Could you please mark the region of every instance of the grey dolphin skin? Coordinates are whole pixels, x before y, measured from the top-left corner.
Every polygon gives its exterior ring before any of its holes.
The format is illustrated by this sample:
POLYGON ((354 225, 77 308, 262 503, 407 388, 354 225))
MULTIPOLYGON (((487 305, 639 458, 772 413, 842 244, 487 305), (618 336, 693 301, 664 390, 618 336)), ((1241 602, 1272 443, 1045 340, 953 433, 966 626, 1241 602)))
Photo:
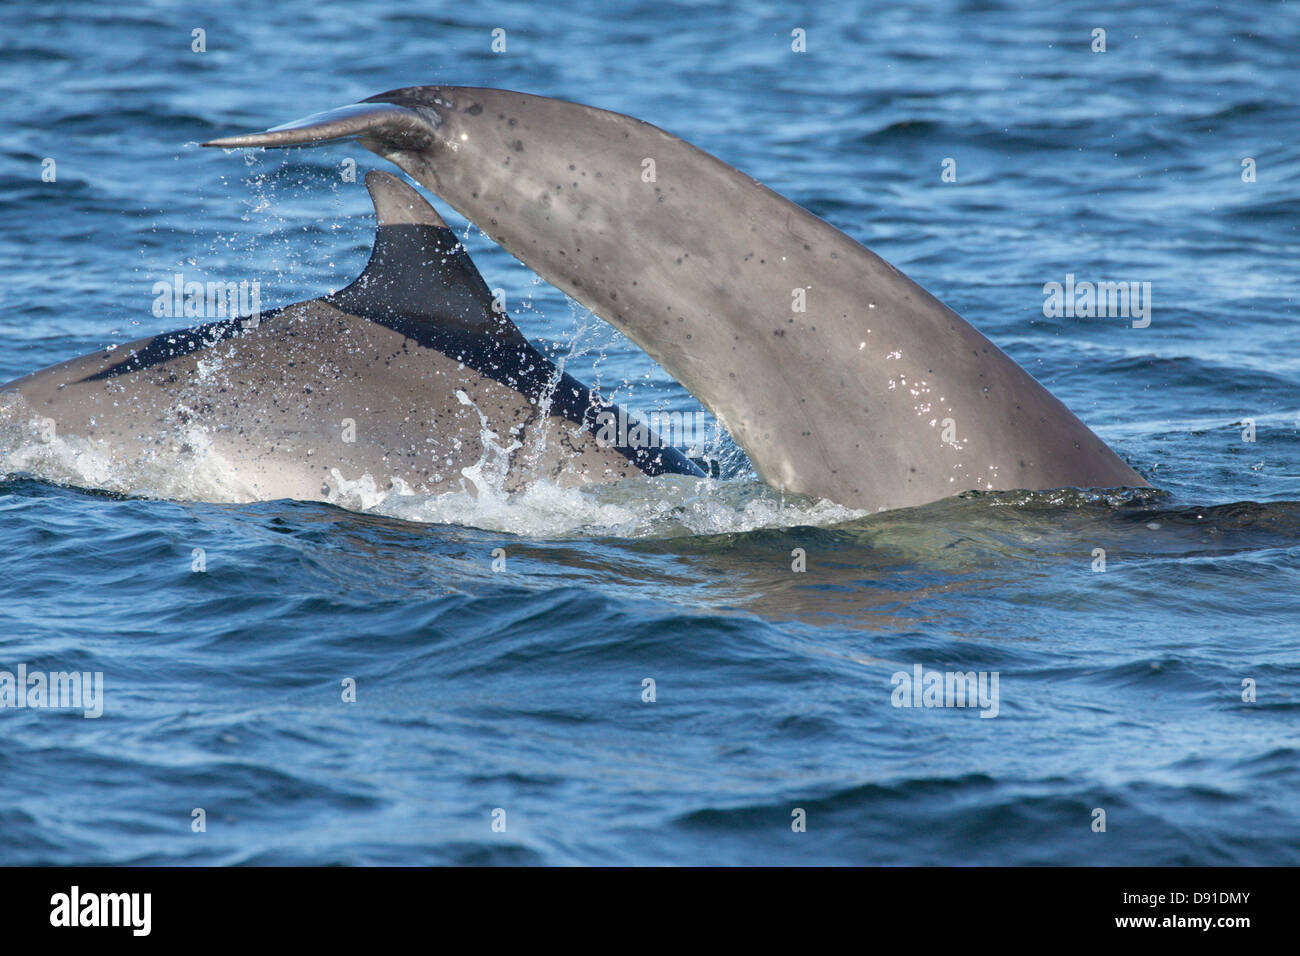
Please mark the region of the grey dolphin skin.
POLYGON ((624 115, 544 97, 493 89, 431 86, 392 90, 356 104, 259 133, 221 138, 205 145, 221 147, 284 147, 351 138, 402 168, 541 276, 629 336, 718 417, 771 486, 865 509, 905 508, 973 489, 1148 486, 1142 479, 1045 388, 956 313, 855 240, 718 159, 661 129, 624 115))
POLYGON ((415 190, 388 173, 370 172, 365 179, 379 220, 370 261, 359 278, 337 293, 264 313, 255 322, 239 317, 137 341, 72 360, 0 386, 0 402, 20 399, 28 421, 47 424, 52 434, 103 450, 115 465, 223 466, 251 498, 337 501, 345 486, 369 478, 380 491, 405 488, 418 495, 476 489, 464 469, 493 468, 507 492, 542 477, 569 486, 665 472, 701 474, 691 460, 652 437, 632 448, 607 440, 612 409, 545 359, 506 316, 493 310, 490 291, 451 230, 415 190))

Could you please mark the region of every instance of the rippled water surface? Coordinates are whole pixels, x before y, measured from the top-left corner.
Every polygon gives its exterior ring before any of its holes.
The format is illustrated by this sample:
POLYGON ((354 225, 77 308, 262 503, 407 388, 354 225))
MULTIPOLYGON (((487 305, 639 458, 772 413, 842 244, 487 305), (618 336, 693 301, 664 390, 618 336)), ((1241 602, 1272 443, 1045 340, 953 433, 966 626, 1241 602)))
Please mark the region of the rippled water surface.
MULTIPOLYGON (((1300 13, 1293 4, 777 4, 630 3, 328 4, 280 3, 0 6, 0 380, 179 324, 152 314, 153 284, 174 274, 259 280, 267 307, 312 297, 347 283, 364 265, 374 228, 363 187, 338 173, 385 166, 354 143, 287 152, 201 150, 196 143, 348 103, 397 86, 434 83, 515 88, 627 112, 664 127, 732 163, 870 246, 967 317, 1063 400, 1160 490, 978 494, 872 516, 763 489, 724 435, 707 449, 721 477, 418 500, 211 502, 214 475, 122 473, 11 439, 0 450, 0 669, 103 671, 104 714, 0 708, 0 863, 1300 863, 1300 341, 1296 312, 1300 209, 1300 13), (1153 321, 1043 317, 1043 285, 1066 278, 1151 282, 1153 321), (973 709, 895 707, 893 676, 923 670, 997 673, 997 717, 973 709), (793 29, 806 30, 807 53, 791 52, 793 29), (506 52, 492 53, 492 29, 506 30, 506 52)), ((695 411, 699 405, 644 355, 439 205, 527 334, 580 377, 635 408, 695 411)))

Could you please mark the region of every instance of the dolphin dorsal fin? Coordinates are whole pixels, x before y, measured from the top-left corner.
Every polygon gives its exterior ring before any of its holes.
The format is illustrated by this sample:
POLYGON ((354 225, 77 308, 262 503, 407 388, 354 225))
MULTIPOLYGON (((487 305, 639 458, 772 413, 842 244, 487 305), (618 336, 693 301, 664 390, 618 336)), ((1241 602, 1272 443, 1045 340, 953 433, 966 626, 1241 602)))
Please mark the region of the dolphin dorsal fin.
POLYGON ((398 225, 411 225, 428 226, 438 229, 448 229, 446 223, 433 207, 412 187, 397 177, 385 172, 374 170, 365 175, 365 184, 371 197, 379 227, 398 225))
POLYGON ((364 179, 378 218, 374 244, 366 269, 352 284, 325 299, 335 307, 380 321, 399 318, 433 323, 444 329, 512 337, 520 333, 507 318, 492 311, 492 294, 457 237, 433 207, 413 188, 395 176, 381 171, 370 171, 364 179))

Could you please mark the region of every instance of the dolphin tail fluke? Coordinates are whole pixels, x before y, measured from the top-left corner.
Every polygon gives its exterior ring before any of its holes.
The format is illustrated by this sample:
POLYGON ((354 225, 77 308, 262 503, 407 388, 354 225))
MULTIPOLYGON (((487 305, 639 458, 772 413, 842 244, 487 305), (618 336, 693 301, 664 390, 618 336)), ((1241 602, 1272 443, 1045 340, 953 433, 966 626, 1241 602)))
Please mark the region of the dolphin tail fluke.
POLYGON ((316 114, 264 131, 221 138, 202 143, 206 147, 230 148, 264 147, 270 148, 320 144, 332 141, 351 139, 369 140, 390 148, 420 150, 432 144, 438 118, 434 112, 383 103, 361 103, 316 114))

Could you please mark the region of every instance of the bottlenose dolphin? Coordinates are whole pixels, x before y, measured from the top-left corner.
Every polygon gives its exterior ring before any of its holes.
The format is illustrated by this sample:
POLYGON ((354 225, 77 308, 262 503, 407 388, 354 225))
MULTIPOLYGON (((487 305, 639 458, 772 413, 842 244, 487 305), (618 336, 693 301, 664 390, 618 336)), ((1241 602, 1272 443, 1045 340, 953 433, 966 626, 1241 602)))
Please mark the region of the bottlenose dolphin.
POLYGON ((221 468, 252 499, 335 500, 364 483, 372 493, 392 490, 429 494, 460 490, 477 493, 480 478, 512 492, 542 477, 565 487, 660 472, 702 474, 692 461, 648 431, 630 430, 636 446, 607 426, 616 411, 539 353, 505 315, 494 310, 491 292, 452 231, 415 190, 388 173, 372 172, 365 177, 378 220, 373 249, 364 273, 340 292, 271 311, 147 338, 68 361, 0 386, 0 405, 39 436, 73 441, 81 452, 100 452, 116 466, 221 468))
POLYGON ((891 265, 842 232, 725 163, 655 126, 621 114, 545 97, 494 89, 428 86, 399 89, 263 132, 218 139, 204 145, 228 148, 296 146, 350 138, 398 165, 546 280, 625 333, 714 413, 748 455, 759 476, 773 486, 853 507, 879 510, 916 505, 975 489, 1148 486, 1146 482, 1038 382, 962 318, 891 265))

